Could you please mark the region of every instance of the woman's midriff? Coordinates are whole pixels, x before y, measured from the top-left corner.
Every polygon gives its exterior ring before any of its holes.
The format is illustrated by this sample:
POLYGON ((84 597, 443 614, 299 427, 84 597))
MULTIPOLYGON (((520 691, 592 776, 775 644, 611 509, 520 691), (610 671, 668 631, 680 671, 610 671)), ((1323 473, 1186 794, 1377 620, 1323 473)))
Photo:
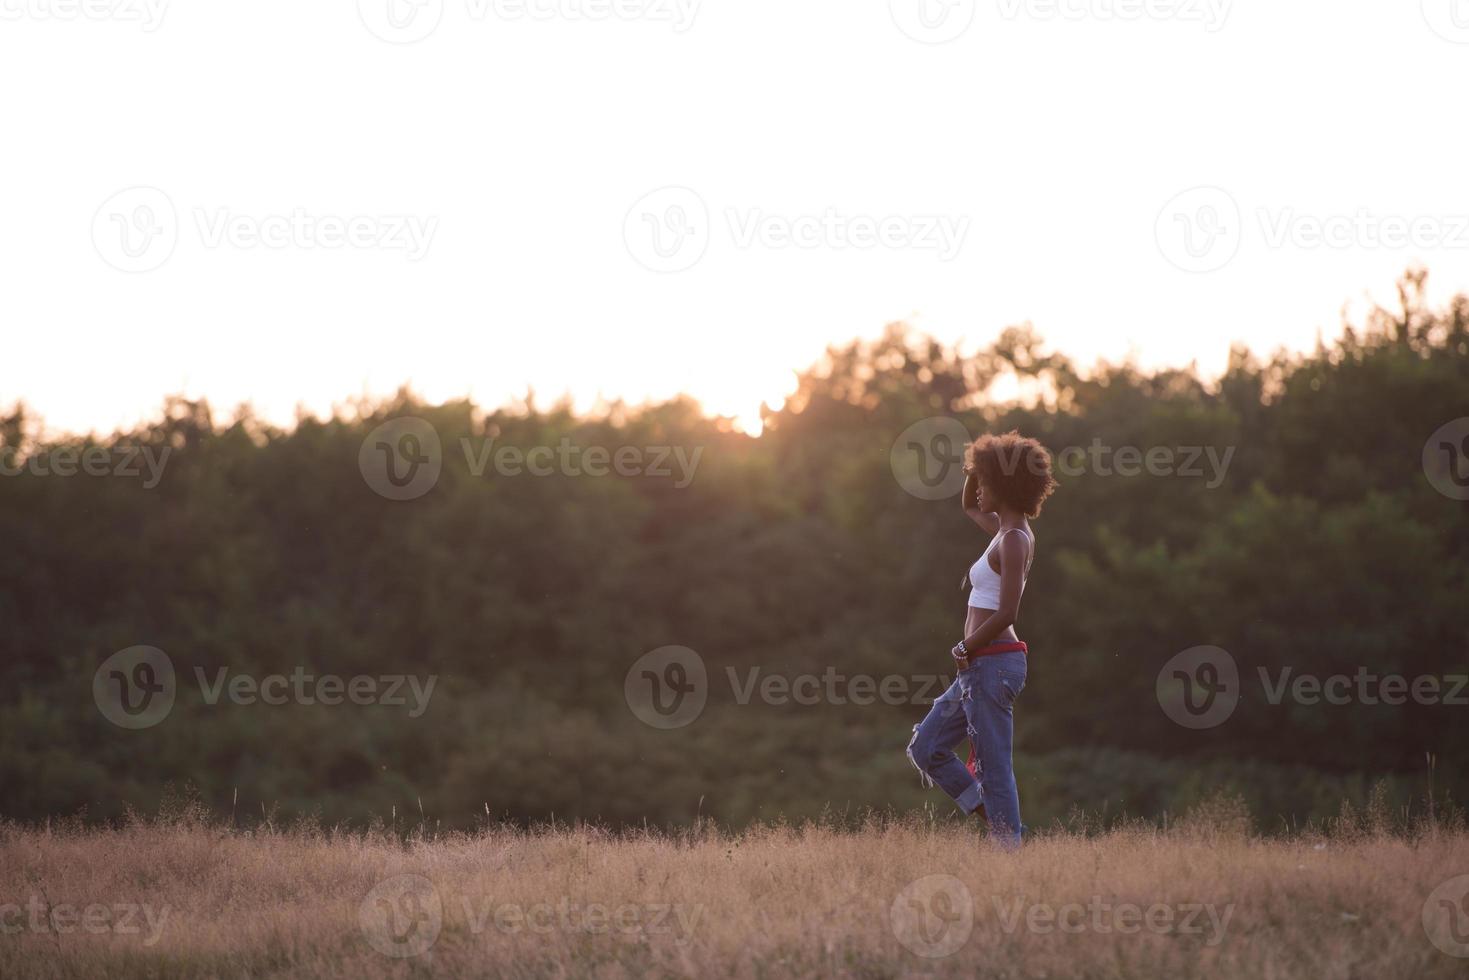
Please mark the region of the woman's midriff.
MULTIPOLYGON (((983 609, 970 606, 967 612, 965 627, 965 636, 971 635, 979 628, 981 624, 993 614, 994 610, 983 609)), ((1012 642, 1018 639, 1012 627, 1008 627, 995 637, 995 642, 1012 642)))

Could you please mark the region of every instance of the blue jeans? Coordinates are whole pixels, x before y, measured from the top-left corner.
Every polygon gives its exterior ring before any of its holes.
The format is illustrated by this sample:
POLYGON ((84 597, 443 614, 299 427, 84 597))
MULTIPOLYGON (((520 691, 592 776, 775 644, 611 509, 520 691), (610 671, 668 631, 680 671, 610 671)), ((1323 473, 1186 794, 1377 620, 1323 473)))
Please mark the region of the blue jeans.
POLYGON ((1025 685, 1027 674, 1027 655, 1017 651, 985 656, 960 673, 952 685, 934 703, 927 717, 916 726, 906 754, 928 784, 936 783, 968 815, 983 805, 993 834, 1004 843, 1018 844, 1024 829, 1020 819, 1019 801, 1012 761, 1013 727, 1013 704, 1025 685), (972 738, 978 750, 980 779, 976 779, 952 749, 967 738, 972 738))

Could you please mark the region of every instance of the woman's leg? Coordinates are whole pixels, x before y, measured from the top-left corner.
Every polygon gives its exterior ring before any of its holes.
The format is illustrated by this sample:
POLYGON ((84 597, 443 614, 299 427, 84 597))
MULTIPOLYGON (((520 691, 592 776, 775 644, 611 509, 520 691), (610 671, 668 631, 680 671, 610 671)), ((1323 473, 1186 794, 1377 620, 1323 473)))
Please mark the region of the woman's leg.
POLYGON ((970 734, 966 708, 961 701, 964 692, 957 679, 942 696, 935 701, 929 713, 921 723, 915 726, 907 751, 908 758, 929 784, 937 784, 966 814, 974 812, 984 801, 980 785, 952 749, 970 734))
POLYGON ((1025 685, 1027 670, 1025 654, 1019 652, 983 658, 959 678, 968 691, 963 703, 979 750, 984 804, 993 835, 1007 843, 1019 844, 1022 827, 1018 794, 1013 767, 1013 703, 1025 685))

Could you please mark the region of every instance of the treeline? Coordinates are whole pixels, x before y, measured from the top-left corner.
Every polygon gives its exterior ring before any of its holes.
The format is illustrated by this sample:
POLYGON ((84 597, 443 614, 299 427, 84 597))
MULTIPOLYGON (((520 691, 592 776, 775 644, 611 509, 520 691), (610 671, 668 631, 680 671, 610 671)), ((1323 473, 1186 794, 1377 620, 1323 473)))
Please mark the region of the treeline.
POLYGON ((1265 824, 1327 816, 1387 778, 1404 801, 1422 790, 1433 755, 1437 793, 1464 793, 1469 704, 1453 704, 1454 677, 1469 674, 1469 505, 1453 494, 1469 463, 1428 438, 1469 411, 1469 297, 1429 309, 1420 273, 1408 275, 1396 304, 1306 356, 1234 353, 1221 380, 1113 364, 1084 371, 1025 328, 1008 329, 991 348, 967 355, 896 328, 879 341, 832 349, 753 439, 685 401, 579 417, 565 407, 428 405, 407 394, 277 429, 244 412, 220 422, 206 404, 171 398, 160 421, 103 440, 39 442, 23 408, 0 420, 0 815, 25 821, 82 811, 95 820, 155 806, 169 786, 194 786, 210 805, 241 820, 309 813, 334 821, 586 818, 621 824, 754 819, 948 803, 920 786, 902 751, 963 622, 960 575, 986 543, 955 503, 915 496, 898 435, 923 418, 954 417, 971 433, 1018 428, 1066 454, 1060 489, 1037 522, 1038 554, 1019 628, 1032 647, 1031 681, 1018 706, 1018 768, 1028 824, 1086 811, 1155 816, 1226 788, 1242 793, 1265 824), (646 724, 629 704, 628 672, 644 653, 674 644, 696 651, 707 671, 707 707, 686 726, 665 730, 646 724), (1237 664, 1239 705, 1221 724, 1197 729, 1178 724, 1160 704, 1159 673, 1180 650, 1219 646, 1237 664), (105 718, 94 682, 105 659, 140 644, 164 651, 176 674, 176 702, 159 723, 131 730, 105 718), (396 501, 371 470, 380 442, 407 484, 415 461, 440 471, 424 493, 396 501), (371 703, 321 704, 326 678, 372 678, 371 703), (1378 678, 1436 679, 1439 695, 1384 704, 1378 678), (389 420, 422 418, 440 442, 432 448, 389 420), (537 455, 543 475, 505 465, 505 447, 537 455), (1304 675, 1346 698, 1311 697, 1304 675), (1021 400, 990 398, 1001 379, 1021 400), (877 697, 860 695, 857 677, 871 677, 877 697))

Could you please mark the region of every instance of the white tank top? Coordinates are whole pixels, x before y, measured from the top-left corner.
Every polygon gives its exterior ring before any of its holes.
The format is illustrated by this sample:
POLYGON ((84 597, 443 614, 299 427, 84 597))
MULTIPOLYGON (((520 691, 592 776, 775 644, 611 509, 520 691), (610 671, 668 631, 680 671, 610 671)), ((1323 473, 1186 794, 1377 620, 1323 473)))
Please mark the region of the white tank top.
MULTIPOLYGON (((990 553, 1008 530, 1018 530, 1025 534, 1024 529, 1019 527, 1002 530, 995 536, 979 559, 971 567, 969 574, 971 589, 968 599, 968 606, 978 608, 994 610, 1000 607, 1001 577, 991 566, 988 560, 990 553)), ((1022 579, 1022 591, 1034 557, 1035 548, 1033 536, 1027 534, 1031 545, 1022 579)))

